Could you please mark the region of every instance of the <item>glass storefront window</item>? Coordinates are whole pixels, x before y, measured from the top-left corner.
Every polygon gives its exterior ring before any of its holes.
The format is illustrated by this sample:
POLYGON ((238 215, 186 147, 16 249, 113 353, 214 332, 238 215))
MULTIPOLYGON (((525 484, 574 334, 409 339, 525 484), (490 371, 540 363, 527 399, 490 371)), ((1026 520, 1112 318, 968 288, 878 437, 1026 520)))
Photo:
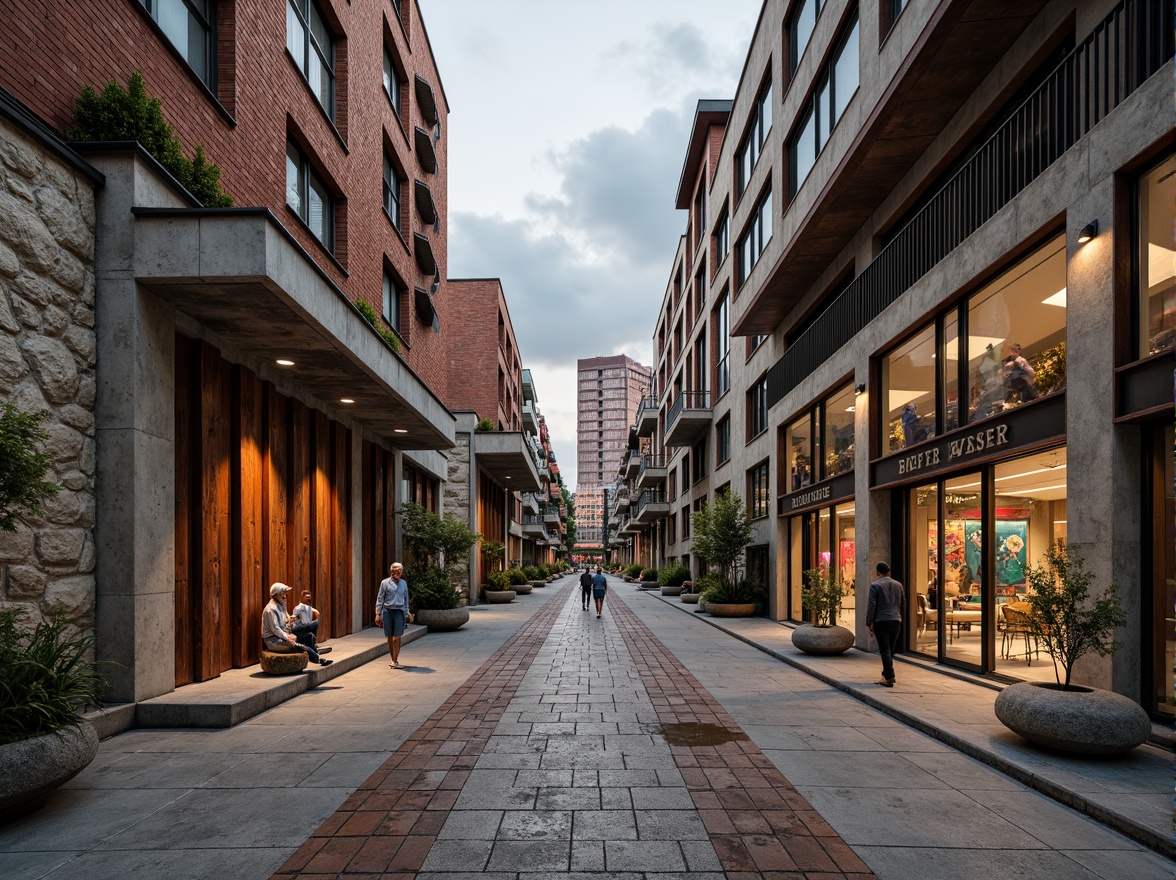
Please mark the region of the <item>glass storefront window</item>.
POLYGON ((938 484, 932 484, 912 489, 910 493, 910 522, 909 571, 900 573, 898 577, 907 579, 908 595, 913 595, 912 612, 908 617, 912 629, 908 634, 907 644, 916 652, 938 657, 939 621, 944 604, 943 593, 938 586, 939 564, 938 484))
POLYGON ((826 567, 834 577, 839 576, 849 591, 844 597, 837 623, 852 629, 855 622, 856 542, 854 501, 848 501, 832 507, 827 507, 790 517, 787 522, 789 555, 788 580, 789 617, 794 620, 811 620, 811 614, 802 610, 801 595, 805 571, 826 567))
POLYGON ((1174 432, 1172 424, 1153 429, 1152 443, 1155 473, 1152 504, 1153 520, 1152 577, 1151 576, 1154 658, 1153 676, 1154 686, 1153 700, 1155 711, 1169 719, 1176 716, 1176 468, 1174 464, 1174 432))
POLYGON ((935 436, 936 357, 935 327, 931 324, 884 358, 882 382, 886 409, 887 449, 892 453, 935 436))
POLYGON ((1064 236, 1060 236, 1001 275, 968 300, 968 341, 969 421, 978 421, 1065 387, 1066 265, 1064 236))
POLYGON ((824 477, 830 478, 852 470, 854 466, 854 421, 855 399, 852 387, 847 386, 826 401, 823 434, 824 477))
POLYGON ((944 431, 947 432, 960 427, 959 398, 959 323, 958 312, 954 310, 945 318, 944 329, 944 349, 945 353, 942 380, 944 384, 946 405, 944 420, 944 431))
POLYGON ((1139 356, 1143 357, 1173 348, 1176 343, 1176 252, 1173 248, 1173 230, 1176 223, 1176 156, 1169 156, 1142 178, 1139 185, 1139 251, 1138 255, 1139 301, 1139 356))
MULTIPOLYGON (((944 510, 940 544, 942 563, 940 574, 943 585, 943 601, 947 643, 944 647, 944 656, 978 667, 982 660, 982 639, 984 632, 983 595, 982 587, 984 550, 981 505, 982 474, 972 473, 946 481, 943 492, 944 510)), ((929 567, 927 575, 929 584, 938 582, 935 571, 929 567)))
POLYGON ((795 491, 810 484, 812 476, 812 442, 812 420, 810 414, 806 414, 787 428, 786 444, 789 470, 788 491, 795 491))
POLYGON ((853 501, 834 507, 835 571, 848 591, 844 596, 837 623, 852 630, 855 626, 856 590, 856 548, 855 507, 853 501))

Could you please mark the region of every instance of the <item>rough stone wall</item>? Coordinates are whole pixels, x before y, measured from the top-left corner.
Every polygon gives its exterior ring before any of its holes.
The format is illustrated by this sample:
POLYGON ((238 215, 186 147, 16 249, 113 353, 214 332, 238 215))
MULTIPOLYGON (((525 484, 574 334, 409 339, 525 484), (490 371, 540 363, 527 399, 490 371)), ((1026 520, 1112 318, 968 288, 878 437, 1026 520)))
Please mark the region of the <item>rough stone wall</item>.
MULTIPOLYGON (((471 434, 468 430, 456 432, 456 446, 448 452, 448 480, 444 483, 442 511, 444 515, 452 513, 472 529, 477 525, 470 522, 470 482, 471 434)), ((462 591, 468 598, 470 589, 468 558, 454 568, 455 575, 462 587, 462 591)))
POLYGON ((89 633, 93 627, 95 550, 93 535, 95 507, 95 437, 93 408, 95 396, 94 257, 95 206, 92 184, 5 119, 0 118, 0 400, 12 402, 23 411, 47 411, 43 427, 49 435, 43 447, 55 463, 45 478, 60 485, 59 495, 42 503, 43 516, 26 518, 13 533, 0 533, 0 603, 27 607, 34 621, 61 613, 77 631, 89 633))

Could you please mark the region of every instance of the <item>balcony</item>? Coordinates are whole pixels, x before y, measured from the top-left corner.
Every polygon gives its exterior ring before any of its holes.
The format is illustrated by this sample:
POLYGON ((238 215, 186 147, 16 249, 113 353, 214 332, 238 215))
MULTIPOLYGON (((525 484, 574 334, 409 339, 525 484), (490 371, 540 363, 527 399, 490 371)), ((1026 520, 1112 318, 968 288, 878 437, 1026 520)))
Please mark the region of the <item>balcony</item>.
POLYGON ((549 508, 542 514, 543 518, 543 522, 548 525, 558 526, 560 519, 558 511, 549 508))
POLYGON ((414 185, 415 200, 417 208, 418 216, 422 221, 434 227, 434 233, 439 232, 438 224, 439 216, 429 185, 420 180, 415 180, 414 185))
POLYGON ((540 476, 521 432, 476 432, 471 435, 473 459, 479 470, 485 473, 500 486, 509 491, 534 491, 541 488, 540 476))
POLYGON ((670 408, 666 422, 666 445, 677 447, 691 447, 706 435, 710 428, 713 418, 709 392, 703 391, 684 391, 679 394, 670 408))
POLYGON ((532 375, 529 369, 523 369, 521 372, 521 389, 524 402, 535 403, 536 397, 532 375))
POLYGON ((665 484, 667 477, 667 469, 663 458, 651 455, 643 455, 636 481, 637 489, 655 489, 665 484))
POLYGON ((521 412, 523 429, 530 433, 535 435, 538 431, 538 421, 536 411, 534 405, 529 402, 525 402, 522 407, 521 412))
POLYGON ((524 492, 521 497, 523 513, 529 513, 533 515, 538 515, 540 511, 539 500, 537 496, 534 492, 524 492))
POLYGON ((436 126, 439 121, 438 107, 436 101, 434 92, 430 84, 420 75, 415 75, 415 90, 418 106, 424 119, 431 125, 436 126))
POLYGON ((414 127, 414 144, 421 168, 429 174, 436 174, 438 167, 438 162, 431 134, 420 127, 414 127))
POLYGON ((524 537, 535 539, 542 539, 545 534, 544 524, 540 515, 524 515, 522 524, 524 537))
POLYGON ((664 518, 669 515, 669 504, 664 491, 647 491, 642 493, 637 503, 633 521, 643 526, 652 525, 656 520, 664 518))
POLYGON ((429 239, 424 235, 414 232, 413 236, 414 248, 414 256, 418 267, 424 275, 431 276, 437 274, 438 266, 429 239))
POLYGON ((630 499, 627 491, 619 494, 615 497, 613 510, 618 513, 626 510, 629 506, 630 499))
POLYGON ((657 427, 658 413, 658 402, 655 396, 650 395, 643 398, 637 413, 637 433, 639 437, 651 437, 657 427))
POLYGON ((628 457, 625 461, 623 475, 626 480, 630 480, 636 478, 641 467, 642 457, 639 450, 630 450, 628 457))

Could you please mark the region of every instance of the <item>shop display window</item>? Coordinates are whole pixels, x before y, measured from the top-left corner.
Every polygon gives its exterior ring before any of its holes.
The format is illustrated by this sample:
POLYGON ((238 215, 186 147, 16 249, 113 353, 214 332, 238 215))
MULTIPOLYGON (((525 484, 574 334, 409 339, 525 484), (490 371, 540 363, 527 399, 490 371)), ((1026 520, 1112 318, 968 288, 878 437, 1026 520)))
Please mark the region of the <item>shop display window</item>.
POLYGON ((936 436, 935 402, 936 398, 936 336, 934 324, 920 331, 883 359, 883 398, 886 415, 886 448, 892 452, 914 445, 936 436))
POLYGON ((854 422, 855 400, 853 389, 847 386, 826 401, 822 445, 825 477, 829 478, 851 471, 854 466, 854 422))
POLYGON ((851 386, 846 385, 801 415, 786 428, 785 445, 788 470, 783 489, 784 494, 799 490, 814 482, 834 477, 851 471, 854 465, 855 443, 854 415, 855 397, 851 386))
POLYGON ((848 502, 790 517, 788 523, 789 556, 788 577, 789 615, 793 620, 811 619, 811 615, 802 609, 801 594, 804 582, 804 572, 813 569, 828 569, 834 577, 839 577, 847 589, 837 623, 851 629, 855 627, 856 589, 856 542, 854 501, 848 502))
POLYGON ((812 417, 807 413, 787 428, 786 442, 789 470, 789 478, 788 491, 795 491, 807 486, 812 482, 812 417))
POLYGON ((1137 264, 1139 307, 1139 356, 1144 357, 1176 347, 1176 252, 1173 248, 1173 230, 1176 226, 1176 156, 1169 156, 1140 180, 1138 196, 1138 222, 1139 226, 1137 264))

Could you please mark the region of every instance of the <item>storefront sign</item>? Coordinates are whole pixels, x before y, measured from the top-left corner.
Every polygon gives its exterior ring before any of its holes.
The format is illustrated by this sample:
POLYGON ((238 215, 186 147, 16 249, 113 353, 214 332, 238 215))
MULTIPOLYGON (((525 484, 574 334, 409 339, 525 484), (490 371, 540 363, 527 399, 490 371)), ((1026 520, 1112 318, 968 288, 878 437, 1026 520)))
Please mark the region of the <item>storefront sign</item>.
MULTIPOLYGON (((980 431, 950 440, 947 444, 947 456, 946 460, 948 464, 958 459, 990 450, 1008 444, 1008 424, 999 424, 980 431)), ((941 463, 943 448, 936 447, 924 451, 901 457, 898 463, 900 475, 913 473, 941 463)))
POLYGON ((790 510, 795 510, 802 507, 805 507, 815 502, 826 501, 831 497, 831 488, 828 484, 821 487, 789 496, 790 510))
POLYGON ((778 515, 784 516, 836 502, 852 497, 854 493, 854 484, 853 473, 849 472, 830 479, 814 486, 804 488, 791 494, 778 498, 778 515))

